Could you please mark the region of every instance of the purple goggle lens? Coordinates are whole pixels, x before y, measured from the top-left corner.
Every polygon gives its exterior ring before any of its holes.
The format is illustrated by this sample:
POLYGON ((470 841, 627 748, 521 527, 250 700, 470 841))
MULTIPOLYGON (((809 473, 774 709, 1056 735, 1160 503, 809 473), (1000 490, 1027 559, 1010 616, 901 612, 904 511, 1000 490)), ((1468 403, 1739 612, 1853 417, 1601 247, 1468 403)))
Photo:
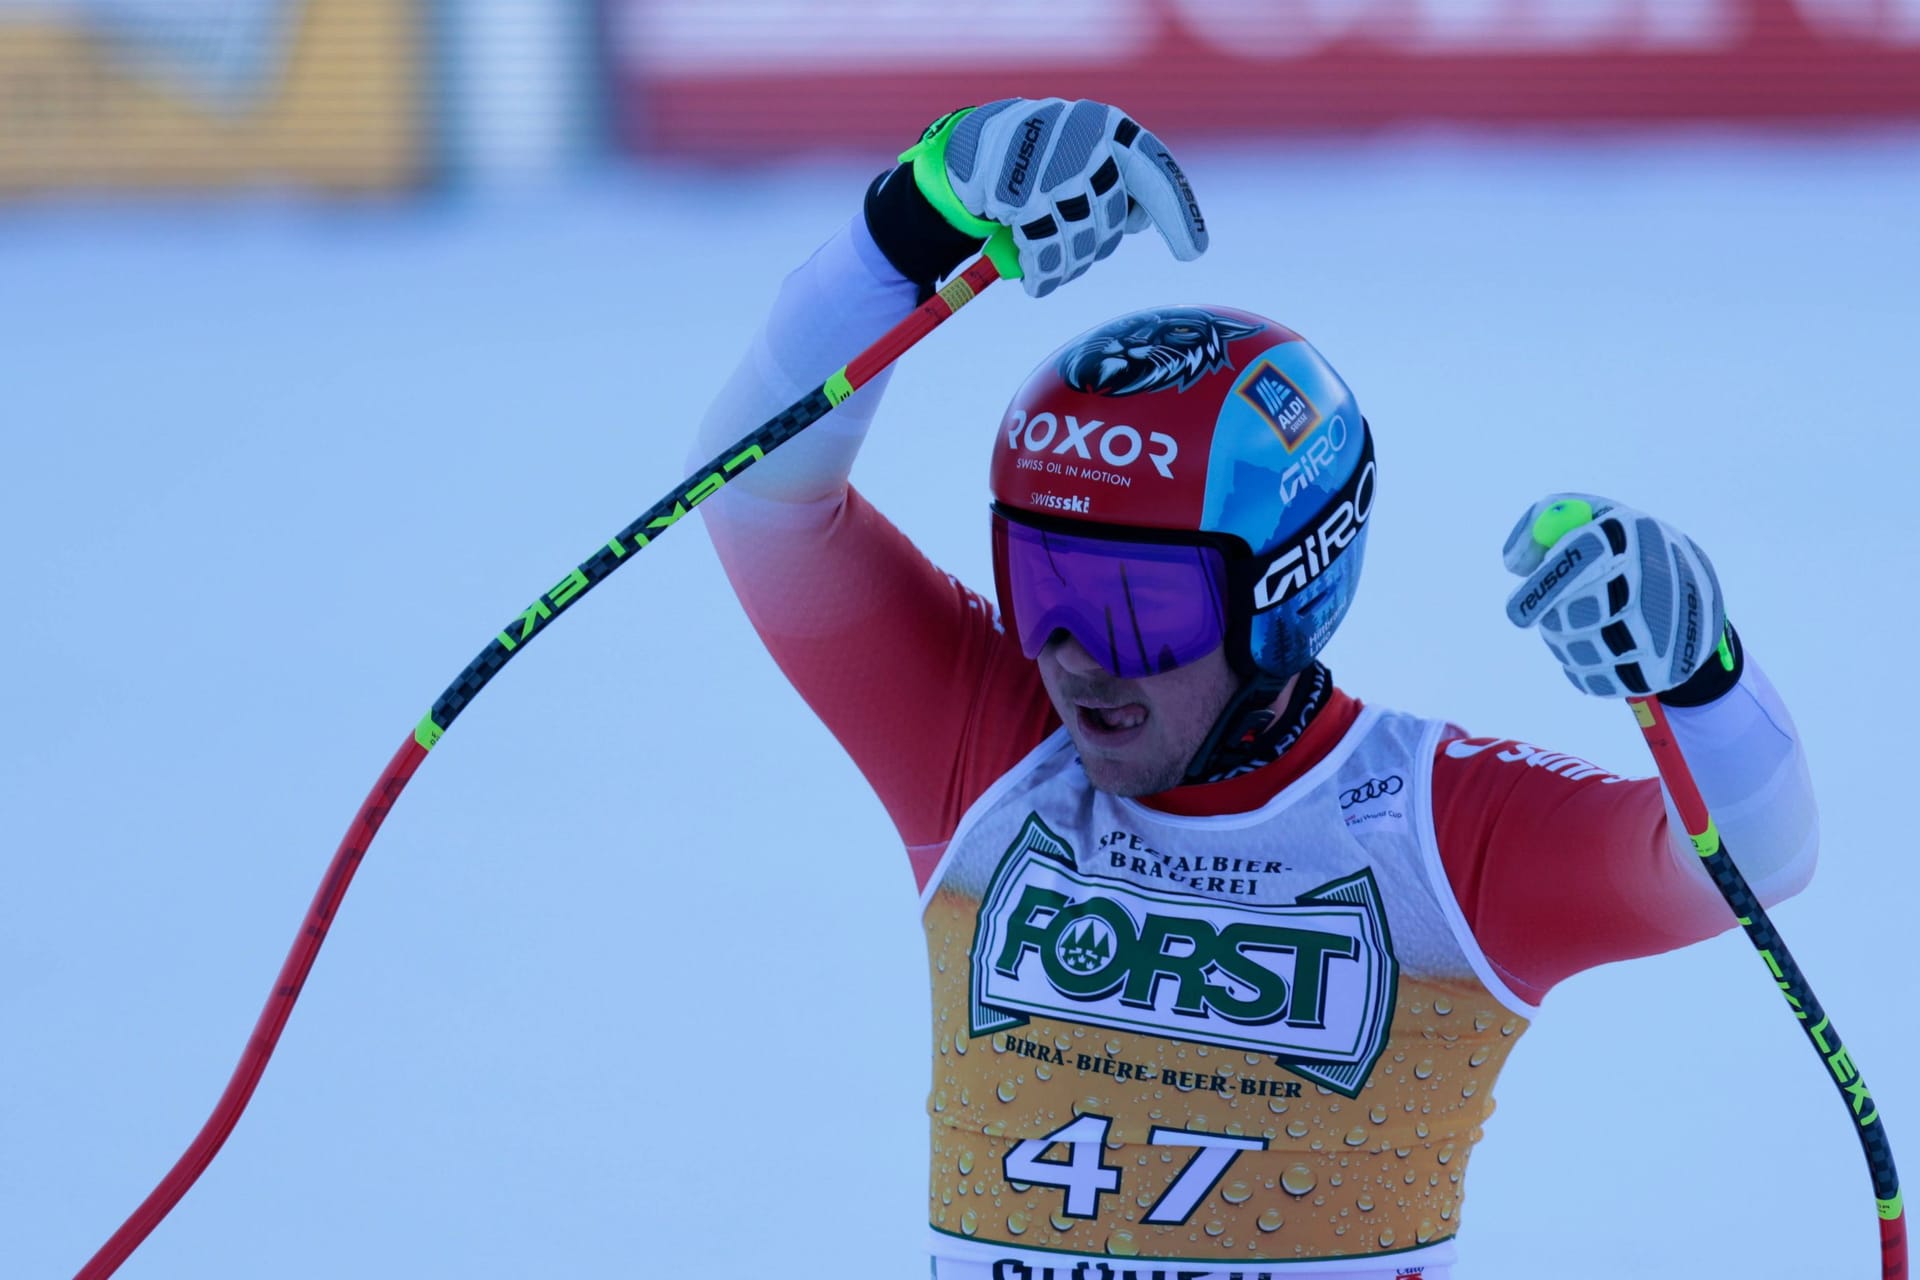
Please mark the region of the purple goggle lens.
POLYGON ((1109 672, 1120 678, 1142 678, 1192 662, 1221 646, 1225 633, 1226 560, 1218 549, 1198 545, 1125 541, 1068 535, 1030 527, 996 515, 993 525, 1006 621, 1028 658, 1035 658, 1056 631, 1065 629, 1109 672))

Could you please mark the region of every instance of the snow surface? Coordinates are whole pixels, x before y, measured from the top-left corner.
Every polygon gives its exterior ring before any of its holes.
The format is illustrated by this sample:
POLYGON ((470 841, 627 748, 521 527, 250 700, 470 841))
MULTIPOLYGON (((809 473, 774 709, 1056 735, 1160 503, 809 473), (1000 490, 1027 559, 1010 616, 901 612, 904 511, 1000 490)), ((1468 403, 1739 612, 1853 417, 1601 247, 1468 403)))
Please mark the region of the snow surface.
MULTIPOLYGON (((33 205, 0 214, 0 533, 9 606, 0 689, 9 879, 0 901, 0 1275, 68 1276, 143 1197, 196 1131, 226 1081, 335 843, 388 756, 446 683, 505 621, 675 482, 694 422, 782 275, 853 209, 878 156, 737 173, 644 168, 504 202, 318 208, 266 196, 236 205, 33 205)), ((1743 633, 1797 714, 1824 804, 1825 862, 1810 891, 1775 915, 1862 1066, 1910 1168, 1920 1170, 1920 1041, 1901 913, 1920 896, 1910 730, 1920 703, 1911 513, 1920 311, 1920 134, 1406 135, 1192 152, 1215 249, 1186 267, 1146 239, 1042 306, 1003 285, 906 359, 856 478, 942 565, 984 584, 986 449, 1004 399, 1040 354, 1093 321, 1153 301, 1219 301, 1267 312, 1308 334, 1354 385, 1377 433, 1383 473, 1363 592, 1327 659, 1353 692, 1641 772, 1646 761, 1625 711, 1572 693, 1536 640, 1504 622, 1500 541, 1534 496, 1568 486, 1616 496, 1680 523, 1713 554, 1743 633)), ((121 1273, 129 1277, 923 1276, 926 976, 909 873, 879 804, 762 653, 691 523, 595 594, 494 683, 433 753, 373 847, 251 1109, 200 1184, 121 1273)), ((1579 977, 1557 991, 1503 1078, 1465 1211, 1463 1278, 1876 1275, 1875 1215, 1850 1120, 1751 949, 1736 936, 1579 977)))

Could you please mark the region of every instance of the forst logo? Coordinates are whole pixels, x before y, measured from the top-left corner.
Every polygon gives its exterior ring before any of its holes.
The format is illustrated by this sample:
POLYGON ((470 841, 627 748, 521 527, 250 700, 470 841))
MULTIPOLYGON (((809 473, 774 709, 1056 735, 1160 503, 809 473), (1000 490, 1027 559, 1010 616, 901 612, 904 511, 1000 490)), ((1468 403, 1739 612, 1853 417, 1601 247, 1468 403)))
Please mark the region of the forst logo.
POLYGON ((1011 409, 1006 425, 1006 441, 1010 448, 1035 454, 1076 457, 1087 462, 1098 460, 1116 468, 1127 468, 1144 458, 1162 478, 1173 479, 1173 467, 1179 452, 1178 442, 1165 432, 1151 431, 1144 434, 1131 425, 1091 419, 1083 422, 1073 414, 1036 413, 1030 419, 1024 409, 1011 409))
POLYGON ((1097 916, 1080 921, 1078 930, 1061 930, 1051 950, 1063 967, 1076 974, 1088 974, 1106 967, 1112 959, 1116 937, 1112 927, 1097 916))
POLYGON ((1356 959, 1359 942, 1347 935, 1297 927, 1241 922, 1219 930, 1203 919, 1148 913, 1138 924, 1121 904, 1099 896, 1077 901, 1058 891, 1028 884, 1008 919, 994 969, 1015 978, 1031 952, 1038 955, 1049 984, 1071 999, 1086 1000, 1116 994, 1123 1004, 1147 1010, 1164 1005, 1185 1015, 1216 1014, 1235 1022, 1258 1025, 1278 1021, 1301 1027, 1324 1026, 1326 993, 1322 981, 1331 959, 1356 959), (1291 978, 1253 957, 1292 954, 1291 978), (1223 975, 1232 986, 1215 985, 1209 975, 1223 975))
POLYGON ((1292 1072, 1354 1097, 1386 1042, 1398 972, 1373 874, 1365 870, 1302 894, 1290 905, 1259 905, 1140 886, 1127 880, 1075 870, 1069 847, 1031 814, 984 894, 971 957, 971 1034, 977 1036, 1024 1024, 1035 1014, 1271 1054, 1292 1072))

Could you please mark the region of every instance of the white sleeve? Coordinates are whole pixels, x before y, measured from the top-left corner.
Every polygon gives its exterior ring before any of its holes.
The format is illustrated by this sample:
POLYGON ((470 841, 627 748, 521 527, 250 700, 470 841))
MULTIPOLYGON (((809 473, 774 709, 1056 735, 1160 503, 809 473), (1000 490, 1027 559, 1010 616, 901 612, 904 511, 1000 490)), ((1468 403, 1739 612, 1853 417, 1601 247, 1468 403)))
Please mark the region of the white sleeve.
MULTIPOLYGON (((1806 760, 1789 712, 1748 650, 1739 682, 1727 693, 1702 707, 1665 707, 1673 733, 1731 857, 1765 907, 1797 894, 1811 880, 1818 854, 1818 813, 1806 760)), ((1668 795, 1667 806, 1675 854, 1704 880, 1708 878, 1668 795)))
MULTIPOLYGON (((917 287, 896 271, 873 242, 862 215, 857 215, 784 280, 771 310, 735 370, 705 414, 692 448, 688 466, 697 468, 820 383, 914 309, 917 287)), ((821 505, 831 513, 844 495, 853 462, 890 374, 888 370, 727 486, 700 509, 722 504, 736 489, 772 502, 821 505)))

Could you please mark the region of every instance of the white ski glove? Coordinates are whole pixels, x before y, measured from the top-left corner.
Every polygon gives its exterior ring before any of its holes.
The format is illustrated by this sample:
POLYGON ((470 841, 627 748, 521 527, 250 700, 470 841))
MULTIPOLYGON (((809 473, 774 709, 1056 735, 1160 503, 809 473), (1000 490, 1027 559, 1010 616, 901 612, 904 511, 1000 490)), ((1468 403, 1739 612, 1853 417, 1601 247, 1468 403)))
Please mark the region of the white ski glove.
POLYGON ((1116 107, 1087 100, 1006 99, 954 112, 930 124, 920 141, 902 155, 922 196, 955 228, 975 238, 989 238, 1002 227, 1011 229, 1015 261, 1009 261, 1001 242, 988 245, 1003 276, 1018 274, 1029 295, 1042 298, 1113 252, 1124 234, 1155 226, 1177 259, 1193 260, 1207 249, 1205 221, 1183 172, 1162 143, 1116 107))
POLYGON ((1726 626, 1723 600, 1713 567, 1699 547, 1676 529, 1635 510, 1589 494, 1556 494, 1537 502, 1518 520, 1502 551, 1507 569, 1526 578, 1506 601, 1509 620, 1522 628, 1538 624, 1549 648, 1580 691, 1607 697, 1663 693, 1683 684, 1717 654, 1731 668, 1731 656, 1723 642, 1726 626))

